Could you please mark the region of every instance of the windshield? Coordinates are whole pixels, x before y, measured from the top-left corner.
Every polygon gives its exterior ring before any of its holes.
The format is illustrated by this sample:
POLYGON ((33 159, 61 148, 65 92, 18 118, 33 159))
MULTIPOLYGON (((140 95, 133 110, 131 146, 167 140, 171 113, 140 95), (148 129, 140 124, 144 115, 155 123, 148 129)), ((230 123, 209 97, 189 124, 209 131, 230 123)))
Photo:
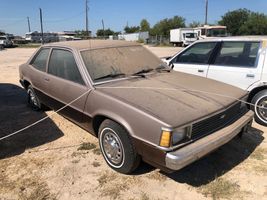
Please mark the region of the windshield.
POLYGON ((197 34, 195 33, 186 33, 185 36, 187 38, 196 38, 197 36, 197 34))
POLYGON ((207 32, 207 36, 210 37, 215 37, 226 36, 226 29, 220 28, 216 28, 218 29, 208 29, 207 32))
POLYGON ((6 38, 4 37, 0 37, 0 40, 6 40, 6 38))
POLYGON ((91 50, 86 50, 81 52, 82 57, 86 67, 93 81, 97 82, 98 81, 103 81, 102 77, 106 77, 106 79, 113 79, 121 77, 115 75, 118 74, 128 76, 132 75, 143 70, 145 71, 149 71, 149 69, 156 69, 158 66, 163 64, 161 60, 144 47, 140 46, 129 46, 127 47, 118 47, 101 49, 91 50))

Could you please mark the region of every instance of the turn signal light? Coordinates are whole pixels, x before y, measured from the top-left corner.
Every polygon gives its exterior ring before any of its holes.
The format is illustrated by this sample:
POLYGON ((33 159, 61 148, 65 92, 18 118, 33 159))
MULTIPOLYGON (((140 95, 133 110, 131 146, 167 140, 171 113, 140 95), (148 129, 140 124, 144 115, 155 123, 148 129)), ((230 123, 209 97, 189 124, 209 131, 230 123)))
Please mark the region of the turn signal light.
POLYGON ((170 147, 171 137, 171 133, 172 132, 163 130, 162 133, 160 142, 160 146, 165 147, 170 147))

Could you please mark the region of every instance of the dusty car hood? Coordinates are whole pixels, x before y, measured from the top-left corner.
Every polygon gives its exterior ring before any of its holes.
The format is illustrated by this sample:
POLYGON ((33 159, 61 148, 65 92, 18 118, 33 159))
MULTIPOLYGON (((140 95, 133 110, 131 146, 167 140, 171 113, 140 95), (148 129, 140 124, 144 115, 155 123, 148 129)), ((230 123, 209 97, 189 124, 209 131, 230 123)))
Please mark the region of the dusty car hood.
POLYGON ((126 102, 155 117, 172 126, 180 126, 204 117, 227 107, 237 101, 234 99, 239 99, 245 96, 246 92, 233 86, 205 78, 179 72, 166 73, 165 72, 147 76, 146 78, 137 78, 100 85, 96 87, 97 90, 126 102), (227 95, 228 97, 223 97, 220 95, 227 95), (220 94, 219 96, 214 94, 209 94, 212 93, 220 94))

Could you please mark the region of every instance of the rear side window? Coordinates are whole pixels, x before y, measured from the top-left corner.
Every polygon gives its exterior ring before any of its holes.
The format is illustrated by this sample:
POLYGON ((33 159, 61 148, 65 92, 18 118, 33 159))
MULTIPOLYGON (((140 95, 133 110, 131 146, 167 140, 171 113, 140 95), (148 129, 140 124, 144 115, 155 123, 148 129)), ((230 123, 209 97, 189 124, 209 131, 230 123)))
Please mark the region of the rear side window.
POLYGON ((215 60, 215 65, 235 66, 242 67, 254 67, 255 65, 256 60, 260 44, 259 42, 224 42, 215 60))
POLYGON ((73 82, 81 84, 84 84, 83 80, 79 71, 73 55, 72 52, 64 50, 56 49, 54 49, 51 54, 50 60, 48 68, 48 73, 49 73, 56 76, 73 82))
POLYGON ((179 55, 176 59, 176 63, 184 63, 203 64, 207 64, 212 53, 216 45, 216 42, 204 42, 202 43, 197 43, 189 48, 189 49, 179 55))
POLYGON ((48 57, 50 50, 51 49, 43 49, 39 51, 37 55, 31 63, 32 66, 37 69, 44 72, 46 71, 46 65, 48 57))

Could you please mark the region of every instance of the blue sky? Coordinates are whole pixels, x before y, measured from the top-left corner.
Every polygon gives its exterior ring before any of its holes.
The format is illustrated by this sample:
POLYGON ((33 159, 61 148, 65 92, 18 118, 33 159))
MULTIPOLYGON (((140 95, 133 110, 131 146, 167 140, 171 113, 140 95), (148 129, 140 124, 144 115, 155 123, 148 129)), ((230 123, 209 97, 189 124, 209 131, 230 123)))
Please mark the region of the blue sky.
MULTIPOLYGON (((95 33, 97 29, 102 28, 101 21, 103 19, 105 23, 105 27, 117 31, 122 31, 128 21, 129 26, 139 25, 141 19, 145 18, 153 25, 160 20, 164 18, 169 18, 178 15, 185 17, 187 24, 193 21, 204 22, 205 6, 205 0, 133 0, 129 1, 125 0, 89 0, 89 29, 95 33)), ((84 29, 85 25, 85 0, 0 0, 1 9, 0 16, 0 30, 19 35, 24 35, 27 30, 27 16, 29 16, 32 30, 40 30, 39 17, 39 12, 38 8, 41 7, 43 11, 44 31, 58 31, 84 29)), ((226 11, 241 8, 246 8, 255 11, 267 14, 267 0, 209 0, 209 4, 208 23, 216 23, 226 11)))

